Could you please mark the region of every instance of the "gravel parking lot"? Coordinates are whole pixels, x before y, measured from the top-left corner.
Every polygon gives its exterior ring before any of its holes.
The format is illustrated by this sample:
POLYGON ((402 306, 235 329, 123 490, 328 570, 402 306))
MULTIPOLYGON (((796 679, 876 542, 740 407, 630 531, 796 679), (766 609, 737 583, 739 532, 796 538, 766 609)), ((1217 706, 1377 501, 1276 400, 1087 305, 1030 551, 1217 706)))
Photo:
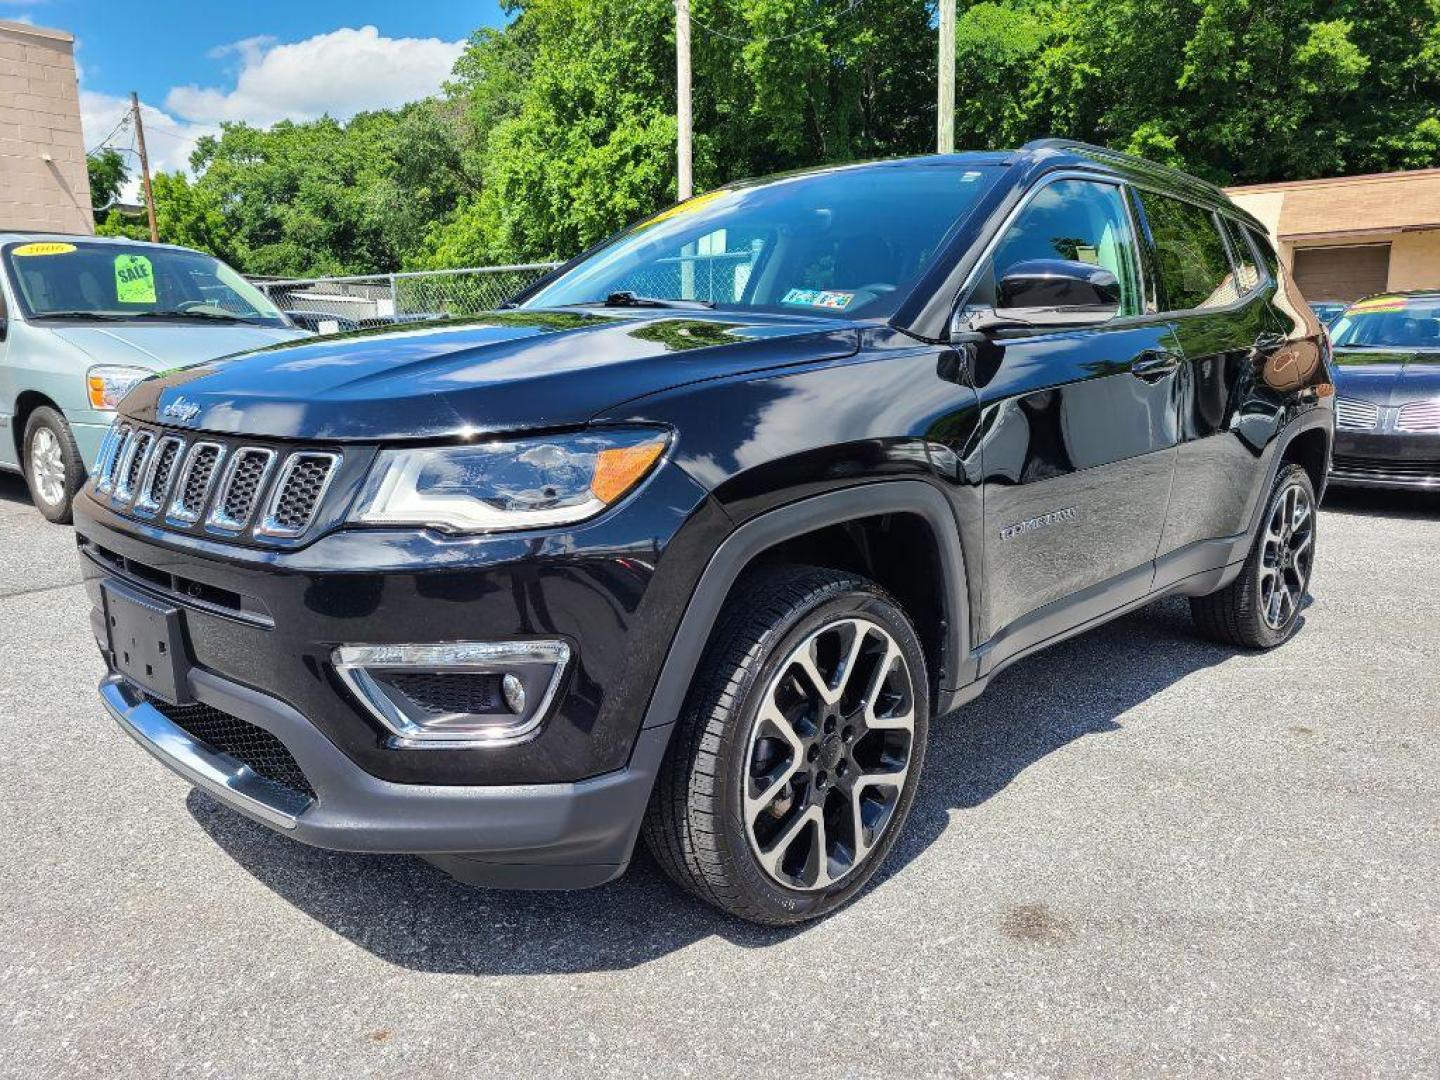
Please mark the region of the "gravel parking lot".
POLYGON ((332 854, 304 848, 231 814, 155 765, 106 719, 92 689, 102 670, 89 634, 70 530, 43 523, 14 477, 0 477, 0 715, 7 751, 1 756, 0 1075, 22 1077, 469 1075, 747 1075, 1440 1075, 1440 572, 1440 499, 1342 494, 1322 514, 1313 602, 1297 640, 1269 655, 1238 654, 1194 638, 1184 602, 1165 601, 1009 670, 982 699, 936 726, 916 812, 878 887, 832 919, 793 932, 771 932, 732 922, 674 891, 644 858, 616 885, 576 894, 487 893, 465 889, 418 860, 332 854))

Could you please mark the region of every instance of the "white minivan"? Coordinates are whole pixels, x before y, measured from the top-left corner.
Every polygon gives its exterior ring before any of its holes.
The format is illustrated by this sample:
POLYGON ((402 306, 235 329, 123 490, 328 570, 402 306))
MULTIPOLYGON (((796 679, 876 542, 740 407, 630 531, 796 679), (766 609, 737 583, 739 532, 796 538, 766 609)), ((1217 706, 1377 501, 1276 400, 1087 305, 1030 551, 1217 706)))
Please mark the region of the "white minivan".
POLYGON ((35 504, 51 522, 68 522, 73 494, 81 487, 120 398, 137 382, 154 373, 305 336, 268 298, 230 267, 208 255, 181 247, 93 237, 0 232, 0 469, 23 472, 35 504))

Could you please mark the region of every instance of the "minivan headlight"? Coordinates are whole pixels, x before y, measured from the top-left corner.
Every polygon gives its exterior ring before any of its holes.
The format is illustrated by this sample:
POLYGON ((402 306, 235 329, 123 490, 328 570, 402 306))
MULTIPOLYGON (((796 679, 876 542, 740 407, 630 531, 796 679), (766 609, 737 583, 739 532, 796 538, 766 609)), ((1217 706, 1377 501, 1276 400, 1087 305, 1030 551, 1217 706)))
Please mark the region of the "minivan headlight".
POLYGON ((91 409, 106 411, 114 410, 120 401, 134 386, 152 374, 149 370, 127 366, 111 365, 101 365, 90 368, 87 373, 87 395, 91 409))
POLYGON ((413 525, 467 532, 516 530, 576 523, 598 514, 634 488, 654 467, 668 446, 668 432, 655 429, 620 429, 439 447, 386 449, 378 455, 350 520, 368 524, 413 525))

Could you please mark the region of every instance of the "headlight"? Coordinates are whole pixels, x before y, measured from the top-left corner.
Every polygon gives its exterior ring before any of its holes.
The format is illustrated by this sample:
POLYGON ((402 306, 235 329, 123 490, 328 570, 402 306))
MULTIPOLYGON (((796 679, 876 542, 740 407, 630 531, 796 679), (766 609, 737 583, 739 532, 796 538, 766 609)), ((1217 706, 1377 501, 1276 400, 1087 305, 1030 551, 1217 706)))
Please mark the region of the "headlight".
POLYGON ((138 383, 151 375, 149 370, 123 366, 103 365, 90 368, 87 374, 87 388, 90 407, 96 410, 114 410, 122 398, 138 383))
POLYGON ((384 450, 377 458, 351 519, 368 524, 410 524, 459 531, 503 531, 576 523, 597 514, 632 490, 652 469, 667 448, 668 433, 653 429, 626 429, 455 446, 384 450))

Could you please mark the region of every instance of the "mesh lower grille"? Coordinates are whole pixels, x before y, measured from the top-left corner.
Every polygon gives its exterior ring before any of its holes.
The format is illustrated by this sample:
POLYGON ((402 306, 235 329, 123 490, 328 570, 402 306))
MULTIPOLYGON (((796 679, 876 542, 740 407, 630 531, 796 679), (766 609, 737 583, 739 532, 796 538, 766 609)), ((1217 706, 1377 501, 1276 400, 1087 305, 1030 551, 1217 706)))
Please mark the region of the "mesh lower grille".
POLYGON ((1337 474, 1381 480, 1434 481, 1440 484, 1440 461, 1405 461, 1386 459, 1375 459, 1335 455, 1332 462, 1332 471, 1337 474))
POLYGON ((293 756, 279 739, 264 729, 202 703, 175 705, 151 698, 149 703, 173 723, 216 752, 227 755, 245 765, 272 785, 279 803, 293 813, 298 813, 316 797, 315 791, 293 756))
POLYGON ((451 713, 482 714, 497 712, 502 709, 499 676, 491 674, 454 673, 416 673, 385 676, 385 680, 427 712, 436 715, 451 713))

